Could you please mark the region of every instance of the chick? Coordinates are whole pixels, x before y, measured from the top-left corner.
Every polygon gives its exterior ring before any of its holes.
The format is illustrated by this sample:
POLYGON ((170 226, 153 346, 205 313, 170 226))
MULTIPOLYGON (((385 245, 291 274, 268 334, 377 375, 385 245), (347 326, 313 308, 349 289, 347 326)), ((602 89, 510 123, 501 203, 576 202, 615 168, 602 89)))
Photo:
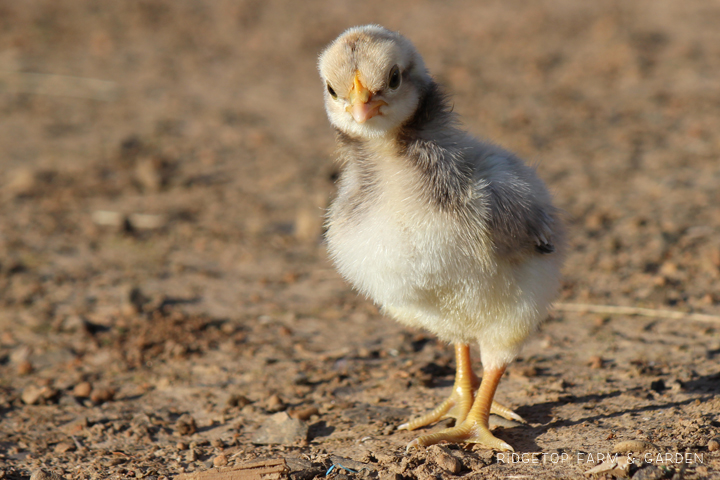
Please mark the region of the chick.
POLYGON ((410 431, 448 417, 457 419, 454 427, 414 439, 407 448, 431 445, 442 441, 477 443, 493 449, 512 451, 512 447, 489 432, 489 413, 523 421, 515 412, 493 401, 494 394, 507 365, 516 357, 523 343, 545 317, 558 288, 563 246, 562 222, 546 188, 535 172, 509 151, 475 139, 461 129, 445 94, 430 76, 419 53, 408 39, 375 24, 348 29, 329 45, 318 58, 327 114, 335 129, 342 172, 338 182, 338 193, 328 211, 327 240, 330 256, 345 279, 383 308, 383 312, 407 325, 426 329, 456 346, 457 372, 451 396, 431 413, 399 426, 410 431), (478 342, 484 371, 481 382, 472 371, 469 342, 478 342))

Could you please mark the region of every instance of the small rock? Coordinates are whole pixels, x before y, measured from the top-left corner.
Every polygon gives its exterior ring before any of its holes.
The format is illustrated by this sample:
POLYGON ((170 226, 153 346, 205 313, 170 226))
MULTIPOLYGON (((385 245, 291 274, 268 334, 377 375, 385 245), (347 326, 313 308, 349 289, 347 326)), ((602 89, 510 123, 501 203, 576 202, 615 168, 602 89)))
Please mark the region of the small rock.
POLYGON ((193 448, 192 448, 186 453, 185 458, 187 462, 195 462, 198 458, 197 451, 193 448))
POLYGON ((97 225, 105 227, 112 227, 113 229, 122 230, 126 228, 127 218, 125 214, 116 211, 102 210, 97 210, 91 213, 91 220, 97 225))
POLYGON ((17 371, 18 375, 28 375, 33 372, 34 369, 32 363, 27 360, 22 360, 17 366, 17 371))
POLYGON ((225 447, 224 443, 221 439, 217 438, 211 441, 211 445, 215 448, 221 449, 225 447))
POLYGON ((591 356, 589 359, 588 363, 591 369, 601 369, 603 366, 603 361, 602 357, 598 356, 591 356))
POLYGON ((177 421, 175 427, 177 434, 185 436, 194 434, 197 430, 197 426, 195 421, 193 417, 188 414, 183 414, 177 421))
POLYGON ((53 472, 50 472, 44 469, 38 469, 33 471, 30 477, 30 480, 63 480, 60 476, 53 472))
POLYGON ((269 417, 260 427, 253 438, 252 443, 263 445, 280 444, 291 444, 303 440, 307 440, 308 431, 308 427, 306 423, 297 419, 293 419, 285 412, 279 412, 269 417))
POLYGON ((523 366, 525 367, 520 367, 512 370, 512 375, 521 377, 530 378, 538 376, 538 371, 536 367, 532 366, 523 366))
POLYGON ((55 446, 54 451, 55 453, 60 454, 76 450, 76 446, 75 443, 71 442, 61 442, 55 446))
POLYGON ((548 390, 556 392, 564 392, 569 385, 564 379, 559 379, 556 381, 552 382, 547 385, 548 390))
POLYGON ((282 399, 278 395, 274 394, 267 399, 266 403, 265 408, 269 413, 273 413, 285 410, 286 406, 282 399))
POLYGON ((9 181, 5 188, 14 196, 18 196, 32 195, 37 185, 36 176, 34 170, 23 168, 12 173, 9 181))
POLYGON ((52 400, 57 397, 58 392, 49 386, 43 386, 41 387, 32 385, 25 388, 22 393, 21 398, 24 403, 28 405, 44 404, 52 400))
POLYGON ((90 395, 90 399, 93 403, 97 404, 101 404, 110 401, 114 399, 116 393, 114 389, 110 388, 100 388, 96 389, 93 389, 90 395))
POLYGON ((184 442, 181 441, 176 443, 176 449, 181 451, 189 449, 188 448, 188 444, 184 442))
POLYGON ((720 437, 718 437, 711 439, 708 443, 708 449, 711 453, 712 452, 720 450, 720 437))
POLYGON ((248 398, 242 395, 234 394, 229 397, 227 401, 227 405, 231 407, 243 407, 252 403, 248 398))
POLYGON ((665 478, 665 472, 660 468, 654 465, 646 464, 636 472, 632 477, 633 480, 660 480, 665 478))
POLYGON ((86 398, 90 397, 92 390, 92 386, 90 382, 85 381, 79 383, 74 387, 72 392, 73 396, 80 398, 86 398))
POLYGON ((166 215, 152 214, 144 214, 134 213, 129 216, 128 220, 133 229, 138 230, 151 230, 163 228, 168 222, 166 215))
POLYGON ((288 411, 289 417, 305 421, 309 419, 313 415, 318 415, 319 411, 317 407, 311 406, 313 407, 308 407, 300 409, 293 409, 288 411))
POLYGON ((226 466, 228 464, 228 460, 227 456, 223 453, 221 453, 214 457, 213 461, 213 465, 216 467, 226 466))
POLYGON ((152 157, 138 160, 135 171, 135 178, 145 192, 157 192, 168 183, 169 175, 169 169, 166 161, 158 157, 152 157))
POLYGON ((456 474, 460 472, 463 466, 461 461, 456 457, 452 455, 448 449, 439 445, 434 445, 427 449, 429 454, 430 454, 433 461, 441 468, 449 473, 456 474))

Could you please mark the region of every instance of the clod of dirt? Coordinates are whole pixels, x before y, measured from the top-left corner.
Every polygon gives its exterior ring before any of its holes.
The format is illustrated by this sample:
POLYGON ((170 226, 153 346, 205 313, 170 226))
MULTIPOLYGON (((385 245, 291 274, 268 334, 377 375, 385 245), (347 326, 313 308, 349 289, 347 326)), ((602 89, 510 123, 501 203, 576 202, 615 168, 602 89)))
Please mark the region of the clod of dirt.
POLYGON ((252 443, 263 445, 280 444, 290 444, 307 439, 308 431, 308 427, 306 423, 298 419, 293 419, 285 412, 279 412, 268 418, 260 427, 253 438, 252 443))
POLYGON ((213 461, 213 465, 216 467, 226 466, 228 464, 228 460, 227 456, 223 453, 221 453, 214 457, 213 461))
POLYGON ((601 369, 603 366, 603 361, 602 357, 598 356, 591 356, 588 362, 589 365, 591 369, 601 369))
POLYGON ((54 447, 54 452, 60 454, 76 450, 76 446, 74 442, 62 442, 58 444, 54 447))
POLYGON ((116 392, 113 388, 100 388, 98 389, 93 389, 90 395, 90 399, 93 403, 97 404, 101 404, 110 401, 114 399, 116 392))
POLYGON ((450 453, 449 449, 446 448, 439 445, 433 445, 427 449, 428 459, 436 463, 439 467, 448 472, 453 474, 457 474, 462 470, 463 466, 462 461, 450 453))
POLYGON ((124 230, 126 225, 127 219, 123 213, 114 211, 104 210, 97 210, 92 213, 91 218, 95 224, 104 227, 111 227, 118 230, 124 230))
POLYGON ((185 414, 178 418, 175 427, 176 434, 185 436, 194 434, 197 430, 197 426, 195 421, 193 417, 188 414, 185 414))
POLYGON ((72 392, 73 396, 80 398, 85 398, 90 397, 92 390, 92 386, 90 382, 85 381, 79 383, 74 387, 72 392))
POLYGON ((137 163, 135 171, 135 178, 144 190, 152 192, 158 191, 162 185, 162 177, 159 166, 152 158, 147 158, 139 161, 137 163))
POLYGON ((270 413, 273 413, 285 410, 286 409, 286 405, 282 399, 278 395, 274 394, 267 399, 265 406, 265 410, 270 413))
POLYGON ((304 421, 309 419, 313 415, 318 415, 319 413, 317 407, 309 407, 298 409, 292 409, 287 412, 291 418, 302 420, 304 421))
POLYGON ((228 398, 227 402, 227 406, 232 407, 243 407, 251 403, 252 403, 248 398, 242 395, 237 394, 233 394, 228 398))
POLYGON ((586 477, 587 476, 598 474, 607 474, 612 476, 625 478, 630 476, 630 468, 633 464, 629 461, 627 457, 619 457, 615 459, 608 460, 585 472, 586 477))
POLYGON ((17 366, 17 371, 18 375, 28 375, 32 373, 34 369, 32 364, 27 360, 25 360, 20 362, 17 366))
POLYGON ((716 438, 712 438, 708 443, 708 449, 711 453, 712 452, 720 450, 720 437, 716 438))
POLYGON ((641 453, 652 450, 658 450, 658 447, 651 443, 650 442, 634 440, 629 440, 620 442, 614 446, 613 453, 626 453, 628 452, 641 453))
POLYGON ((148 214, 134 213, 129 215, 128 220, 133 230, 153 230, 162 228, 167 225, 168 219, 166 215, 156 214, 148 214))
POLYGON ((666 472, 660 468, 654 465, 649 464, 645 464, 645 466, 638 470, 633 476, 633 480, 660 480, 666 478, 666 472))
POLYGON ((43 469, 36 469, 31 475, 30 480, 61 480, 63 478, 53 472, 48 471, 43 469))
POLYGON ((41 387, 32 385, 25 388, 22 393, 21 398, 24 403, 28 405, 43 404, 49 403, 55 400, 58 394, 58 391, 48 386, 43 386, 41 387))

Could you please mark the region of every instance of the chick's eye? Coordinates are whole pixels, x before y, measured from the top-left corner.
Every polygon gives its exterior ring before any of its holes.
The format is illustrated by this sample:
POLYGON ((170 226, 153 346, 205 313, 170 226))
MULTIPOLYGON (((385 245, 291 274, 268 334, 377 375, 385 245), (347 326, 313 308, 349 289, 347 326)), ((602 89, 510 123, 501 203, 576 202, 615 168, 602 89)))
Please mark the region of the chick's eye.
POLYGON ((327 85, 327 90, 330 95, 335 99, 337 98, 337 95, 333 88, 331 87, 329 83, 327 85))
POLYGON ((401 81, 401 77, 399 68, 396 64, 390 71, 388 83, 388 87, 393 90, 397 89, 400 85, 401 81))

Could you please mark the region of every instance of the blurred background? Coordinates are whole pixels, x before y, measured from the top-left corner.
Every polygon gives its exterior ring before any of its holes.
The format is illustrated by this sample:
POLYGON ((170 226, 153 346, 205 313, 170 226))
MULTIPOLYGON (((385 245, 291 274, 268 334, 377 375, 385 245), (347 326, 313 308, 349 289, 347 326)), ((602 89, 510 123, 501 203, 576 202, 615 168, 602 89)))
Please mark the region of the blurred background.
MULTIPOLYGON (((220 436, 240 459, 252 458, 249 439, 266 414, 300 406, 313 391, 318 416, 333 411, 318 384, 328 383, 327 395, 337 395, 336 371, 342 371, 365 390, 370 377, 347 365, 348 358, 376 360, 413 375, 450 375, 440 367, 451 361, 444 346, 384 319, 338 277, 328 262, 322 242, 323 210, 334 192, 333 133, 326 119, 315 61, 322 48, 349 26, 374 22, 401 32, 415 42, 433 76, 453 95, 454 105, 468 131, 512 150, 536 166, 566 213, 572 240, 561 298, 563 302, 636 306, 720 314, 720 28, 720 5, 706 1, 494 1, 454 0, 446 2, 199 0, 141 0, 130 2, 0 0, 0 404, 6 413, 5 451, 0 466, 83 465, 95 446, 127 430, 126 439, 177 442, 176 418, 190 411, 199 425, 226 425, 220 436), (53 409, 57 425, 85 417, 82 440, 57 453, 68 432, 45 433, 32 426, 40 407, 53 409), (131 422, 143 408, 158 412, 139 434, 131 422), (402 367, 415 353, 428 356, 427 363, 402 367), (243 417, 244 427, 227 419, 243 417)), ((703 352, 677 361, 678 372, 719 348, 716 330, 704 326, 686 337, 703 352)), ((219 447, 206 445, 194 461, 183 456, 165 474, 198 468, 213 460, 219 447)), ((568 358, 609 358, 610 340, 582 350, 568 338, 568 358)), ((644 361, 662 357, 662 347, 640 346, 631 353, 644 361)), ((407 400, 416 414, 426 406, 419 398, 407 400)), ((587 320, 601 326, 609 319, 598 315, 587 320)))

